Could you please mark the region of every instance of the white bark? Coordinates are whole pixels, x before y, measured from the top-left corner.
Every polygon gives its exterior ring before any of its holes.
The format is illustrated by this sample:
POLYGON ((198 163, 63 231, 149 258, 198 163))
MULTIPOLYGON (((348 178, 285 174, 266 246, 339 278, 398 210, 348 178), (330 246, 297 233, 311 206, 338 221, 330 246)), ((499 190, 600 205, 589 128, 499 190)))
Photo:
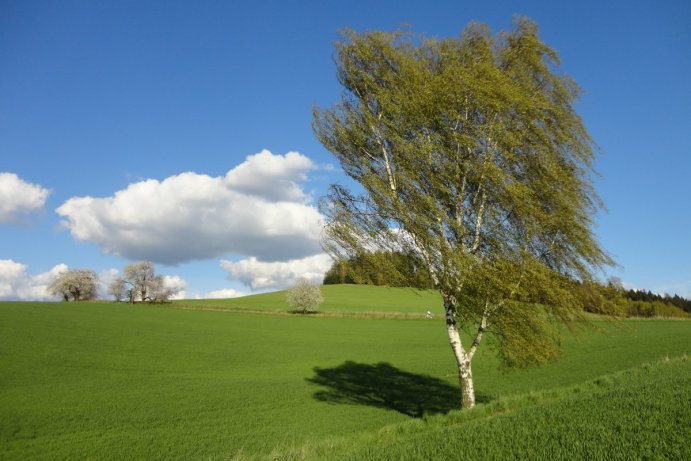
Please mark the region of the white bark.
MULTIPOLYGON (((383 139, 378 129, 374 125, 370 124, 370 129, 371 129, 382 152, 382 156, 385 164, 385 168, 387 173, 387 177, 391 191, 392 191, 395 195, 397 191, 396 180, 392 170, 391 165, 389 158, 389 153, 388 153, 383 139)), ((377 117, 377 121, 381 124, 382 113, 380 112, 377 117)))
POLYGON ((479 247, 481 242, 481 233, 483 218, 485 210, 486 200, 486 195, 483 191, 480 206, 478 211, 477 218, 475 225, 475 234, 473 244, 471 249, 471 253, 475 253, 479 247))
POLYGON ((472 357, 463 349, 460 333, 456 322, 454 301, 449 298, 444 299, 445 308, 447 333, 452 350, 457 363, 461 393, 461 402, 462 408, 473 408, 475 405, 475 395, 471 364, 472 357))
POLYGON ((487 324, 489 315, 489 306, 487 302, 482 316, 480 325, 479 326, 474 340, 472 344, 468 353, 468 356, 471 361, 481 341, 483 334, 487 328, 487 324))

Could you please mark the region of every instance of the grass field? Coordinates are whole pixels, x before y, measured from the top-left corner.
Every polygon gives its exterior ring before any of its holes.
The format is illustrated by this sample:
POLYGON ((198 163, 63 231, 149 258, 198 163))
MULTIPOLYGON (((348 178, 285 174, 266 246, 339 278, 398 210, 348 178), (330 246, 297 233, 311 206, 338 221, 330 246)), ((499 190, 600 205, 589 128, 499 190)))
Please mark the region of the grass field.
MULTIPOLYGON (((326 285, 321 287, 325 303, 318 307, 319 312, 328 315, 365 317, 369 314, 378 317, 423 318, 427 310, 435 311, 441 313, 442 305, 440 296, 435 291, 406 288, 397 288, 360 285, 326 285)), ((290 310, 285 298, 285 291, 280 291, 228 299, 188 300, 174 301, 172 306, 182 308, 228 310, 241 311, 259 311, 277 313, 284 313, 290 310)))
POLYGON ((691 361, 682 357, 611 374, 588 383, 511 398, 502 398, 472 412, 455 411, 445 415, 388 426, 374 434, 365 435, 328 446, 311 446, 310 457, 336 460, 364 460, 477 459, 624 460, 650 459, 691 460, 691 428, 689 424, 690 412, 691 361))
MULTIPOLYGON (((243 313, 193 309, 215 307, 181 302, 183 309, 102 303, 0 303, 0 459, 222 459, 263 457, 380 458, 384 452, 411 454, 414 446, 442 447, 448 430, 461 439, 463 423, 487 433, 481 424, 496 426, 496 435, 478 441, 476 446, 499 443, 508 426, 527 432, 542 413, 571 415, 580 426, 599 421, 617 406, 618 386, 587 384, 594 380, 627 384, 622 393, 623 419, 610 418, 612 424, 628 427, 638 411, 649 410, 652 414, 683 418, 676 431, 664 424, 651 440, 661 440, 679 451, 679 433, 688 439, 689 401, 688 362, 676 361, 648 367, 649 380, 620 378, 615 373, 691 352, 691 323, 687 321, 626 321, 623 328, 605 325, 605 334, 588 333, 579 340, 567 339, 563 358, 540 368, 502 372, 488 347, 480 350, 473 366, 480 405, 469 423, 452 410, 459 404, 453 358, 448 348, 441 319, 371 319, 243 313), (632 405, 628 399, 644 390, 660 403, 632 405), (508 408, 517 407, 489 420, 481 412, 508 408), (527 422, 523 430, 511 418, 527 422), (613 402, 608 408, 600 401, 613 402)), ((325 293, 330 312, 397 312, 417 314, 434 301, 403 290, 337 286, 333 294, 325 293), (348 296, 350 287, 354 289, 349 303, 334 295, 348 296)), ((277 309, 273 304, 248 298, 241 300, 209 301, 230 307, 277 309)), ((445 458, 458 444, 428 454, 445 458)), ((567 432, 568 425, 553 423, 546 429, 567 432)), ((573 435, 562 433, 563 440, 575 440, 573 435)), ((585 444, 599 443, 597 436, 585 444)), ((611 435, 605 427, 602 438, 611 435)))

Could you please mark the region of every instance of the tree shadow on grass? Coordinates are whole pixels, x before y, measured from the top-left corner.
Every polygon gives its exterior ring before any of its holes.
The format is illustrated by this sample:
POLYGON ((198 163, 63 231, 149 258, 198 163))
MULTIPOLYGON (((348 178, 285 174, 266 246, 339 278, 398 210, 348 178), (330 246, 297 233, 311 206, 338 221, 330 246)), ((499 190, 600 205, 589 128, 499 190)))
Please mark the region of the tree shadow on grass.
POLYGON ((323 368, 315 367, 315 376, 306 380, 311 383, 326 387, 328 389, 315 392, 314 398, 320 401, 331 403, 354 404, 365 405, 394 410, 411 417, 420 418, 426 414, 443 413, 460 408, 460 392, 458 388, 435 377, 403 371, 387 363, 380 363, 373 365, 347 361, 335 368, 323 368))

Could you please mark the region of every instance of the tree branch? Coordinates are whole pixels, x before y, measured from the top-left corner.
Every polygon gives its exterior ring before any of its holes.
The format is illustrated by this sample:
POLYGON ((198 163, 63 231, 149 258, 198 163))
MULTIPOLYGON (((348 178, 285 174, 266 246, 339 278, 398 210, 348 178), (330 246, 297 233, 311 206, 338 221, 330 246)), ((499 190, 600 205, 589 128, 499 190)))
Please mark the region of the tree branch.
POLYGON ((486 330, 489 316, 490 313, 488 307, 490 302, 486 301, 485 308, 483 311, 482 318, 475 337, 471 345, 467 355, 469 360, 472 360, 477 348, 481 342, 483 334, 486 330))
MULTIPOLYGON (((396 194, 397 190, 395 178, 392 172, 388 153, 385 145, 379 132, 372 123, 370 124, 370 128, 372 131, 376 140, 382 151, 382 153, 388 178, 389 185, 392 192, 396 194)), ((380 112, 377 116, 377 121, 381 123, 382 113, 380 112)))
POLYGON ((480 243, 481 229, 485 210, 486 200, 486 195, 483 191, 481 201, 475 225, 475 232, 473 244, 471 248, 470 253, 475 253, 479 247, 480 243))

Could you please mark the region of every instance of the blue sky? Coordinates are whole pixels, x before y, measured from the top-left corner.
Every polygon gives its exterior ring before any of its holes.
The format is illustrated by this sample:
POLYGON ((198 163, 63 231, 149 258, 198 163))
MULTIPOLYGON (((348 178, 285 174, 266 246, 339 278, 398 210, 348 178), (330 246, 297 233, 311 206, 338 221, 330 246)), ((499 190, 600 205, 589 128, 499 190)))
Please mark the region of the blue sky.
POLYGON ((248 2, 8 1, 0 1, 0 174, 0 244, 0 299, 38 299, 49 275, 62 268, 92 268, 106 279, 128 263, 147 256, 190 296, 232 295, 281 288, 299 275, 317 278, 328 262, 318 253, 315 202, 329 184, 343 179, 332 157, 315 139, 311 130, 311 107, 332 105, 339 95, 332 55, 339 28, 392 30, 404 24, 431 37, 456 36, 471 20, 487 23, 493 31, 510 28, 513 14, 527 15, 538 23, 542 39, 556 50, 562 61, 561 70, 574 78, 586 91, 577 108, 603 153, 598 160, 596 185, 609 211, 598 216, 597 238, 623 267, 609 271, 634 287, 691 296, 691 115, 691 4, 685 1, 553 2, 382 1, 248 2))

